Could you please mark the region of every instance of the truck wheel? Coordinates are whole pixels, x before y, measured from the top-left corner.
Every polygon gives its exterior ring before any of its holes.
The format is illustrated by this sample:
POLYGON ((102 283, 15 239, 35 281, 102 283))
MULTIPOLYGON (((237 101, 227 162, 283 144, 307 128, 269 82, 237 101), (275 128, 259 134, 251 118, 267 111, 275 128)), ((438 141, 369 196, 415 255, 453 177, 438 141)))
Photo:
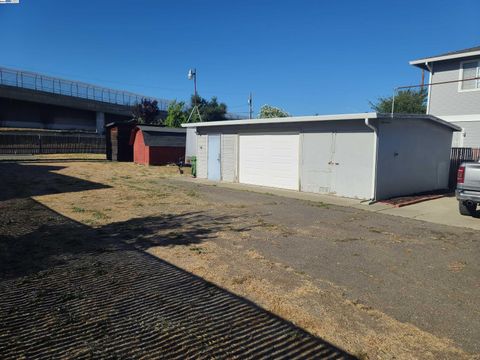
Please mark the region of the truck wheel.
POLYGON ((470 216, 476 215, 475 214, 477 205, 474 203, 473 205, 469 205, 465 202, 461 201, 459 201, 459 211, 461 215, 470 216))

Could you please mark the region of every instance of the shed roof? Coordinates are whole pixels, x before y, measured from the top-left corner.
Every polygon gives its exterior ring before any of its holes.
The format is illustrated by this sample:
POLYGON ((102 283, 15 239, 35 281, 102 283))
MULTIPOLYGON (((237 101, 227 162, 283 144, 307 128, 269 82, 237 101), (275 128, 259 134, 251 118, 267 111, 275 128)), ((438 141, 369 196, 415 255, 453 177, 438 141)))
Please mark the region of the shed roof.
POLYGON ((164 133, 186 133, 186 129, 178 128, 172 128, 159 126, 145 125, 139 125, 136 127, 143 131, 153 132, 164 133))
POLYGON ((272 124, 308 122, 335 121, 354 120, 365 121, 365 119, 393 119, 416 119, 429 121, 436 124, 447 127, 455 131, 459 131, 462 129, 456 125, 431 115, 413 114, 387 114, 383 114, 372 112, 367 113, 341 114, 314 116, 284 117, 282 118, 254 119, 233 120, 223 121, 203 122, 183 124, 181 125, 186 128, 193 127, 226 126, 237 125, 245 126, 259 124, 272 124))
POLYGON ((186 129, 176 128, 170 128, 158 126, 138 125, 132 133, 130 143, 133 144, 134 136, 137 131, 142 131, 144 143, 147 146, 185 146, 186 133, 186 129))
POLYGON ((410 61, 410 65, 412 65, 428 70, 426 63, 461 58, 480 55, 480 46, 473 47, 460 50, 453 51, 445 53, 416 60, 410 61))

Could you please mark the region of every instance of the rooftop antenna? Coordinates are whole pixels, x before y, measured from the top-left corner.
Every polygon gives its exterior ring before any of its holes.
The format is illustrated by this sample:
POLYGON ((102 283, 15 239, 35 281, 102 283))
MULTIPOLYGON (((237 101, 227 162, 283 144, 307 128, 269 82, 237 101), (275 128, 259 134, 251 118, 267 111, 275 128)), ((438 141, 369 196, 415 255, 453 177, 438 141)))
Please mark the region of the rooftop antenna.
POLYGON ((196 70, 194 67, 193 69, 189 69, 188 74, 188 79, 194 81, 194 107, 193 107, 187 120, 187 123, 189 123, 195 111, 198 116, 201 123, 202 122, 202 118, 197 104, 197 93, 196 74, 196 70))

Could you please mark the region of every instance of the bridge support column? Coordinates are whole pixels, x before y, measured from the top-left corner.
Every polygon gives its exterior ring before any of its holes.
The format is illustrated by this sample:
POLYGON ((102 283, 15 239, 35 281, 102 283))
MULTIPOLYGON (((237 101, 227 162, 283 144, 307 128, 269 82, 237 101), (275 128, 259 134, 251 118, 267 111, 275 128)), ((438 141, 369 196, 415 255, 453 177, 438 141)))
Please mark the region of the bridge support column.
POLYGON ((96 112, 96 130, 97 134, 102 135, 104 134, 105 130, 105 113, 103 112, 96 112))

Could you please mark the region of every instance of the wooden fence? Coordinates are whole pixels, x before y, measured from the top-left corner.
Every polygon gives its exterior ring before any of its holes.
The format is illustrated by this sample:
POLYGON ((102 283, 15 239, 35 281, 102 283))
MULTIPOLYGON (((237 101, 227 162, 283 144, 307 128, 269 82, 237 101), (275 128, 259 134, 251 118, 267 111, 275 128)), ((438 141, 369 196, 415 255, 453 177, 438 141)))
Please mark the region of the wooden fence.
POLYGON ((457 175, 458 169, 462 162, 471 162, 480 161, 480 148, 451 148, 450 172, 449 185, 450 189, 454 189, 456 187, 457 175))
POLYGON ((14 134, 0 133, 0 154, 47 154, 70 153, 105 153, 105 138, 102 136, 82 134, 18 134, 14 134))

